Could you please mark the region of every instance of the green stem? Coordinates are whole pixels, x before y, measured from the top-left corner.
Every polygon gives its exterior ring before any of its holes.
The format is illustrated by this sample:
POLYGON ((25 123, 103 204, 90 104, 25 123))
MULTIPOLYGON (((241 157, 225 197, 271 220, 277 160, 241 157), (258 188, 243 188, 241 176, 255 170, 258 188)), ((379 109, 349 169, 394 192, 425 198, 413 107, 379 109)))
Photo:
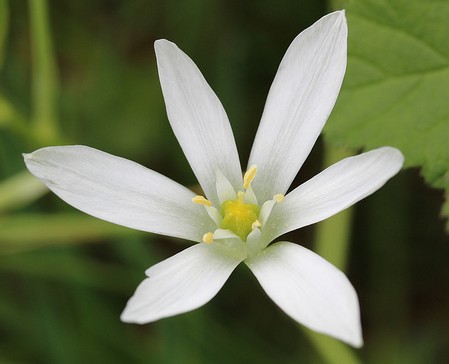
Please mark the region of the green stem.
MULTIPOLYGON (((330 262, 340 269, 344 271, 346 266, 350 237, 352 214, 352 209, 349 208, 318 224, 316 228, 315 247, 315 252, 330 262)), ((360 361, 354 351, 344 343, 324 335, 305 329, 304 332, 324 361, 330 364, 359 364, 360 361)), ((324 168, 354 154, 346 149, 333 147, 327 143, 324 148, 324 158, 323 162, 324 168)))
POLYGON ((36 137, 42 144, 48 144, 53 142, 58 136, 56 105, 57 85, 56 69, 50 32, 48 17, 48 8, 46 0, 29 0, 30 12, 31 36, 33 62, 32 83, 32 97, 34 117, 33 118, 33 126, 36 137))
MULTIPOLYGON (((351 225, 353 212, 353 208, 348 208, 326 220, 322 221, 316 226, 315 247, 315 251, 321 256, 343 271, 346 269, 347 258, 350 239, 351 225)), ((324 147, 323 169, 337 162, 354 154, 347 149, 326 144, 324 147)))
POLYGON ((42 183, 27 171, 22 171, 6 180, 0 181, 0 214, 10 210, 19 208, 32 202, 45 194, 48 190, 42 183))
POLYGON ((9 9, 8 5, 7 0, 0 0, 0 70, 2 67, 4 62, 6 41, 9 25, 9 9))
POLYGON ((343 9, 345 9, 346 5, 348 4, 348 0, 329 0, 328 2, 330 6, 331 11, 343 9))

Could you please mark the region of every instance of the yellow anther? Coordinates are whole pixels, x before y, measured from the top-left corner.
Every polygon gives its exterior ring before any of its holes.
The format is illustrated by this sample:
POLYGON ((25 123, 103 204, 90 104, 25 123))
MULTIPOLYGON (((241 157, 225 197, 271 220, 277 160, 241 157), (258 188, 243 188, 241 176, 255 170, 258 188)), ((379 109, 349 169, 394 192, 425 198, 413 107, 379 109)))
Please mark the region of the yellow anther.
POLYGON ((244 189, 248 189, 251 183, 255 177, 257 171, 257 167, 256 165, 252 165, 246 172, 244 175, 244 181, 243 185, 244 189))
POLYGON ((259 228, 261 227, 261 222, 259 220, 255 220, 252 224, 251 226, 252 230, 256 230, 254 229, 259 228))
POLYGON ((278 203, 282 202, 284 199, 286 197, 282 194, 275 194, 277 195, 273 196, 273 200, 274 200, 278 203))
POLYGON ((211 244, 212 243, 214 238, 214 234, 211 232, 209 232, 203 235, 203 239, 202 239, 204 243, 209 244, 211 244))
POLYGON ((199 196, 195 196, 192 200, 194 203, 206 206, 212 206, 212 202, 206 199, 205 197, 198 195, 199 196))

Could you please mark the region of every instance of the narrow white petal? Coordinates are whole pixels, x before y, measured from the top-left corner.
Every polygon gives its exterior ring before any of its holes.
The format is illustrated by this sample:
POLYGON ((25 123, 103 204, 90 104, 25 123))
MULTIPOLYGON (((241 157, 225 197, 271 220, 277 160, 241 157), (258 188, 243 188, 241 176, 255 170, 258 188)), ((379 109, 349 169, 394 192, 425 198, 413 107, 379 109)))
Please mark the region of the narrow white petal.
POLYGON ((99 218, 121 225, 140 230, 201 242, 204 232, 213 229, 214 225, 203 207, 192 202, 193 192, 162 175, 131 161, 84 146, 45 147, 23 157, 28 169, 46 184, 48 188, 69 204, 82 211, 99 218))
POLYGON ((216 295, 240 261, 225 254, 215 245, 208 245, 201 243, 193 246, 155 265, 146 271, 148 278, 141 283, 133 296, 128 302, 124 311, 121 316, 122 321, 142 324, 155 321, 162 318, 168 317, 193 310, 205 304, 216 295))
POLYGON ((263 249, 264 245, 268 245, 263 241, 262 240, 262 236, 260 228, 256 228, 248 235, 246 243, 247 249, 247 253, 249 257, 256 255, 263 249))
POLYGON ((276 204, 276 202, 273 198, 273 200, 269 200, 265 202, 264 203, 261 208, 259 215, 259 219, 262 225, 264 227, 269 218, 273 209, 276 204))
POLYGON ((383 147, 356 156, 347 158, 331 166, 317 175, 288 194, 283 202, 274 208, 267 224, 266 233, 269 234, 269 239, 273 239, 285 233, 323 220, 343 210, 376 191, 401 169, 403 162, 403 156, 397 149, 389 147, 383 147))
POLYGON ((227 229, 218 229, 214 231, 214 239, 218 240, 225 239, 240 239, 236 234, 231 231, 227 229))
POLYGON ((213 206, 204 206, 209 216, 214 222, 217 226, 221 226, 222 218, 221 214, 219 213, 218 209, 213 206))
POLYGON ((256 196, 251 186, 251 185, 246 189, 244 199, 245 203, 249 204, 253 204, 258 205, 258 201, 256 196))
POLYGON ((237 197, 237 195, 234 188, 227 178, 218 170, 216 173, 216 188, 218 199, 220 205, 224 203, 225 201, 230 200, 235 200, 237 197))
POLYGON ((347 28, 345 15, 343 11, 329 14, 298 35, 288 49, 279 67, 268 96, 260 125, 252 149, 248 165, 258 164, 258 176, 253 182, 253 188, 260 201, 271 199, 277 193, 285 193, 311 150, 336 101, 345 72, 347 53, 347 28))
POLYGON ((235 190, 241 189, 242 180, 240 163, 232 131, 225 111, 219 100, 204 78, 194 62, 173 43, 166 40, 157 40, 155 44, 159 75, 169 120, 173 130, 195 174, 207 197, 216 204, 218 200, 215 185, 217 171, 221 171, 231 183, 235 190))
POLYGON ((344 274, 328 262, 308 249, 289 242, 280 242, 268 247, 259 255, 245 261, 256 277, 270 298, 293 319, 313 330, 332 336, 355 347, 360 347, 363 343, 361 328, 359 306, 357 295, 352 285, 344 274))

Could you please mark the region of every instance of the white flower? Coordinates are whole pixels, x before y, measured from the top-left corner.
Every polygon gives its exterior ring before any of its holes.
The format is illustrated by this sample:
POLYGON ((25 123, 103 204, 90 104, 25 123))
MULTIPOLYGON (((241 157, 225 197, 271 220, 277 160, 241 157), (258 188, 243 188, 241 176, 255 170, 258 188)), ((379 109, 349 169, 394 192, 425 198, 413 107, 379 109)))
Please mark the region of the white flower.
POLYGON ((47 147, 24 156, 29 170, 65 201, 84 212, 105 220, 136 229, 185 239, 199 243, 146 270, 147 276, 128 303, 121 317, 126 322, 145 323, 192 310, 203 305, 215 296, 236 266, 243 261, 252 271, 266 292, 281 309, 298 322, 316 331, 330 335, 356 347, 362 346, 359 306, 355 290, 342 272, 311 251, 290 242, 269 243, 283 234, 327 218, 355 203, 379 188, 402 167, 403 157, 399 151, 390 147, 385 147, 342 160, 284 196, 316 140, 329 115, 338 95, 345 72, 347 53, 347 27, 344 11, 327 15, 296 37, 283 58, 269 93, 259 128, 252 149, 247 171, 243 179, 235 142, 227 116, 220 102, 191 59, 174 44, 165 40, 156 40, 155 47, 161 84, 171 126, 206 196, 195 196, 190 190, 159 174, 133 162, 84 146, 47 147))

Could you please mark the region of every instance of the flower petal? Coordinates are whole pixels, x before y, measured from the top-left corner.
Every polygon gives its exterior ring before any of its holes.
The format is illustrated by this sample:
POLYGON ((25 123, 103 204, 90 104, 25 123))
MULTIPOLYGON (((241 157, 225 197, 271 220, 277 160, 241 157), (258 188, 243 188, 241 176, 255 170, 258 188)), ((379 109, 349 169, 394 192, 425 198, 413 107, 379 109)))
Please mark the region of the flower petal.
POLYGON ((148 278, 141 283, 133 296, 128 302, 124 311, 121 316, 122 321, 142 324, 155 321, 159 319, 190 311, 204 305, 216 295, 235 268, 242 261, 223 253, 217 245, 208 245, 199 243, 153 266, 146 271, 148 278))
POLYGON ((344 10, 329 14, 298 35, 288 49, 280 65, 270 90, 257 134, 252 149, 248 165, 258 165, 258 176, 253 182, 253 188, 260 201, 271 199, 273 195, 286 192, 313 146, 333 107, 338 95, 345 72, 347 53, 347 28, 344 10))
POLYGON ((403 157, 400 151, 391 147, 383 147, 362 154, 344 159, 326 169, 288 194, 283 202, 274 208, 266 226, 267 239, 271 240, 285 233, 323 220, 345 209, 374 192, 382 186, 401 169, 403 162, 403 157))
POLYGON ((318 332, 332 336, 356 347, 362 346, 363 342, 361 330, 359 306, 357 295, 353 287, 345 275, 331 264, 310 250, 295 244, 287 242, 280 242, 267 247, 260 255, 245 261, 256 277, 269 297, 283 310, 296 321, 318 332))
POLYGON ((194 62, 173 43, 166 40, 157 40, 155 46, 160 80, 165 101, 169 120, 172 128, 194 172, 206 195, 214 204, 218 203, 215 181, 217 172, 221 171, 237 191, 241 189, 242 179, 240 163, 233 135, 225 110, 217 97, 204 78, 194 62))
POLYGON ((167 178, 134 162, 84 146, 45 147, 24 156, 27 167, 34 175, 40 179, 56 194, 65 201, 80 210, 96 217, 121 225, 140 230, 201 242, 204 231, 210 231, 215 226, 203 207, 193 203, 192 198, 196 195, 186 188, 167 178))

